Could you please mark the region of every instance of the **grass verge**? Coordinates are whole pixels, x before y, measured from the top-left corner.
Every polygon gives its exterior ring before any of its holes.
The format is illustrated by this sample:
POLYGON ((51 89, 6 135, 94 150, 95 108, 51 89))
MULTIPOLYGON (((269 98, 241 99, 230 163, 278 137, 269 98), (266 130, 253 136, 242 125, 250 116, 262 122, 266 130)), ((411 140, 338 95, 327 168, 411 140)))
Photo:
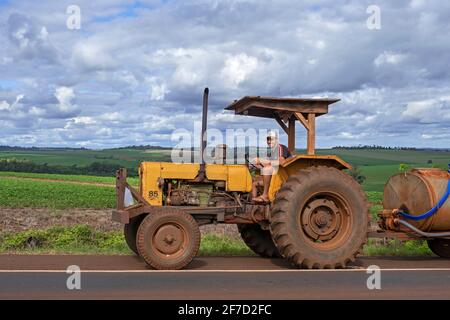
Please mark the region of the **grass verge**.
MULTIPOLYGON (((122 232, 118 231, 107 232, 95 230, 91 227, 87 225, 78 225, 70 227, 61 227, 57 226, 41 230, 32 230, 16 233, 9 233, 0 235, 0 253, 39 253, 62 254, 133 254, 127 246, 123 237, 122 232)), ((369 256, 428 256, 432 255, 425 241, 409 241, 401 242, 397 240, 389 240, 384 244, 371 238, 364 248, 363 254, 369 256)), ((199 256, 249 256, 256 255, 239 239, 233 239, 222 236, 207 234, 202 239, 199 256)))
POLYGON ((363 250, 363 255, 370 256, 432 256, 433 254, 429 248, 426 241, 422 240, 416 240, 400 241, 397 239, 390 239, 385 241, 385 243, 376 239, 369 239, 363 250))
MULTIPOLYGON (((66 254, 132 254, 125 242, 122 232, 118 231, 107 232, 94 230, 93 228, 87 225, 77 225, 70 227, 63 227, 57 226, 47 229, 27 231, 0 235, 0 253, 37 253, 66 254)), ((244 241, 209 234, 202 237, 202 240, 199 254, 203 256, 233 255, 242 256, 254 255, 252 251, 242 242, 244 241)))

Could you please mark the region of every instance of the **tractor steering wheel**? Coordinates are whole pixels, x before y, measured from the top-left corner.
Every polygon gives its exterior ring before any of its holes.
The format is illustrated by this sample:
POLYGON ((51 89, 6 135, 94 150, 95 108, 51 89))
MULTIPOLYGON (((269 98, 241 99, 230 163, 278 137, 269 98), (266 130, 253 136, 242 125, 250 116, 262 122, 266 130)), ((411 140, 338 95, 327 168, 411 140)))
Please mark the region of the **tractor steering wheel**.
POLYGON ((245 160, 246 164, 251 171, 252 169, 255 170, 259 169, 258 167, 251 162, 250 163, 249 156, 246 152, 245 156, 245 160))

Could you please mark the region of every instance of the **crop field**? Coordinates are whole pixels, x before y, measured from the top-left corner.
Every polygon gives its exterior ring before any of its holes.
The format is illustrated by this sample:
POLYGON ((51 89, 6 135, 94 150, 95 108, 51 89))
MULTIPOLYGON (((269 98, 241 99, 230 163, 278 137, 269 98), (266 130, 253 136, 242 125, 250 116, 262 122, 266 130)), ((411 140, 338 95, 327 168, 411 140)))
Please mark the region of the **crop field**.
POLYGON ((58 209, 73 208, 90 208, 94 209, 111 208, 115 205, 115 190, 112 186, 82 185, 61 181, 62 182, 47 181, 43 180, 41 181, 17 178, 10 178, 0 177, 0 207, 8 207, 12 208, 29 207, 42 208, 42 207, 58 209))
MULTIPOLYGON (((114 189, 115 177, 34 173, 18 172, 0 172, 0 206, 9 207, 18 207, 87 208, 111 208, 114 204, 114 189)), ((373 205, 381 206, 381 193, 386 182, 391 175, 398 173, 400 164, 405 164, 411 167, 423 167, 438 166, 444 168, 450 161, 450 152, 438 151, 391 150, 341 149, 331 149, 327 150, 318 150, 318 154, 336 154, 353 165, 358 166, 365 178, 363 185, 364 189, 371 194, 373 205)), ((139 161, 170 161, 170 150, 151 150, 120 149, 116 150, 44 150, 21 152, 0 152, 0 158, 17 158, 57 165, 72 165, 89 164, 100 160, 109 163, 117 162, 126 166, 138 165, 139 161)), ((128 178, 129 184, 138 186, 138 178, 128 178)))
POLYGON ((140 150, 130 149, 98 150, 83 150, 57 150, 21 151, 0 151, 0 159, 10 159, 14 158, 20 160, 29 160, 38 164, 59 165, 70 166, 74 165, 79 166, 85 166, 97 162, 103 162, 121 165, 127 167, 137 167, 140 162, 145 161, 170 161, 170 150, 140 150))
MULTIPOLYGON (((426 167, 437 166, 445 169, 450 161, 450 151, 420 150, 394 150, 372 149, 321 149, 316 152, 323 155, 332 154, 339 156, 354 166, 358 166, 366 179, 363 186, 366 191, 383 191, 383 187, 389 177, 394 174, 399 172, 399 164, 407 164, 410 168, 419 167, 426 167)), ((89 165, 95 162, 99 162, 115 164, 130 168, 135 168, 143 161, 170 161, 171 150, 152 149, 148 150, 126 149, 113 149, 111 150, 47 150, 29 151, 0 151, 0 159, 8 159, 29 160, 35 163, 40 164, 71 166, 84 166, 89 165)), ((113 181, 107 178, 103 179, 95 178, 98 183, 113 181)), ((297 150, 298 153, 304 153, 304 150, 297 150)), ((65 180, 61 177, 56 179, 65 180)), ((77 178, 71 177, 68 179, 75 179, 77 178)), ((79 178, 87 180, 88 178, 79 178)))

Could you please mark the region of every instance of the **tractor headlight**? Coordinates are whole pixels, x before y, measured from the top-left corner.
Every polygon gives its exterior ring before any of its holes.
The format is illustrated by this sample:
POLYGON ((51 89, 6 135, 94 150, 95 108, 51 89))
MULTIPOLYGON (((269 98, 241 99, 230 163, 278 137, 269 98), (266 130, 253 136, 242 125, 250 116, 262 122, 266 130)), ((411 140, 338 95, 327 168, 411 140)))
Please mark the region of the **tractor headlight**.
POLYGON ((130 188, 125 188, 124 197, 124 206, 126 207, 130 206, 134 204, 134 200, 130 190, 128 189, 130 188))

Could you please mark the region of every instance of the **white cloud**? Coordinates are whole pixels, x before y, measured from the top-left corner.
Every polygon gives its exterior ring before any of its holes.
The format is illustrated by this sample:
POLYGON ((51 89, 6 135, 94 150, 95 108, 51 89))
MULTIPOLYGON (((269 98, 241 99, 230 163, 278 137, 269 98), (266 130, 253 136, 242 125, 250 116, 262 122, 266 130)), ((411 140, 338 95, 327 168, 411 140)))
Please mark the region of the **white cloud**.
POLYGON ((55 95, 59 103, 59 109, 62 111, 68 111, 72 110, 74 107, 73 103, 72 105, 72 100, 76 97, 72 88, 66 87, 62 86, 64 87, 60 87, 56 88, 55 95))
MULTIPOLYGON (((445 98, 450 89, 450 71, 448 67, 450 3, 434 1, 416 1, 397 2, 380 0, 384 22, 382 32, 368 32, 365 23, 365 4, 354 0, 346 1, 294 2, 222 1, 156 2, 149 8, 138 5, 135 10, 131 0, 78 1, 83 13, 82 30, 72 31, 65 29, 66 14, 54 1, 44 0, 37 2, 11 1, 1 7, 0 18, 5 28, 0 28, 0 65, 2 73, 0 84, 0 104, 2 127, 0 141, 13 144, 22 143, 29 145, 32 140, 20 138, 33 135, 41 145, 82 145, 98 147, 141 143, 170 144, 167 138, 173 128, 191 128, 193 121, 200 119, 202 89, 207 85, 210 89, 211 124, 219 128, 241 126, 245 128, 271 126, 273 122, 255 118, 235 118, 221 109, 235 99, 247 95, 296 96, 324 96, 342 98, 341 102, 330 107, 330 115, 318 118, 318 146, 325 145, 368 143, 401 145, 422 144, 420 134, 439 136, 440 132, 448 132, 449 103, 445 98)), ((449 147, 443 137, 438 144, 449 147)))
POLYGON ((239 86, 239 84, 247 79, 251 74, 251 73, 257 69, 259 64, 257 58, 248 55, 244 53, 241 53, 237 55, 229 56, 226 60, 223 69, 221 70, 221 74, 224 79, 230 86, 235 87, 239 86))
POLYGON ((393 65, 397 65, 404 61, 406 57, 406 55, 398 53, 387 51, 386 51, 381 54, 377 56, 377 57, 374 61, 374 63, 377 67, 388 64, 393 65))
POLYGON ((24 94, 20 94, 16 96, 15 101, 11 104, 4 100, 5 101, 0 101, 0 110, 7 111, 11 111, 16 108, 21 101, 24 97, 24 94))
POLYGON ((338 136, 344 139, 353 140, 357 140, 362 138, 367 137, 367 133, 355 133, 347 132, 343 132, 338 135, 338 136))
POLYGON ((326 44, 323 40, 319 40, 315 42, 315 47, 320 50, 322 50, 326 48, 326 44))
POLYGON ((33 107, 30 108, 29 113, 32 116, 37 117, 41 117, 45 115, 45 110, 41 108, 33 106, 33 107))
POLYGON ((425 0, 411 0, 410 5, 414 9, 423 7, 425 3, 425 0))
POLYGON ((91 117, 83 116, 79 116, 81 117, 77 117, 73 118, 74 124, 90 125, 98 123, 96 121, 96 120, 91 117))
POLYGON ((110 121, 116 121, 126 117, 122 116, 119 112, 109 112, 107 113, 101 114, 98 118, 99 120, 110 121))
POLYGON ((15 47, 16 49, 14 53, 16 58, 25 59, 36 59, 45 60, 49 62, 55 63, 58 55, 56 48, 53 45, 50 40, 49 33, 46 27, 40 25, 33 19, 28 16, 21 13, 13 13, 8 18, 6 25, 7 34, 11 42, 15 47))
POLYGON ((73 50, 73 60, 82 67, 88 70, 99 70, 112 69, 117 66, 116 62, 110 54, 110 52, 98 42, 94 40, 88 41, 83 41, 76 44, 73 50))
POLYGON ((430 99, 418 101, 409 102, 406 107, 402 114, 407 119, 412 119, 420 123, 437 123, 441 122, 444 123, 450 120, 450 97, 443 97, 436 99, 430 99))
POLYGON ((0 104, 0 110, 4 110, 2 111, 9 110, 10 108, 10 107, 9 103, 5 101, 1 101, 0 104))
POLYGON ((151 100, 155 100, 159 101, 164 100, 165 96, 165 94, 169 92, 170 91, 166 89, 165 84, 159 84, 161 85, 153 84, 155 85, 151 85, 151 100))

